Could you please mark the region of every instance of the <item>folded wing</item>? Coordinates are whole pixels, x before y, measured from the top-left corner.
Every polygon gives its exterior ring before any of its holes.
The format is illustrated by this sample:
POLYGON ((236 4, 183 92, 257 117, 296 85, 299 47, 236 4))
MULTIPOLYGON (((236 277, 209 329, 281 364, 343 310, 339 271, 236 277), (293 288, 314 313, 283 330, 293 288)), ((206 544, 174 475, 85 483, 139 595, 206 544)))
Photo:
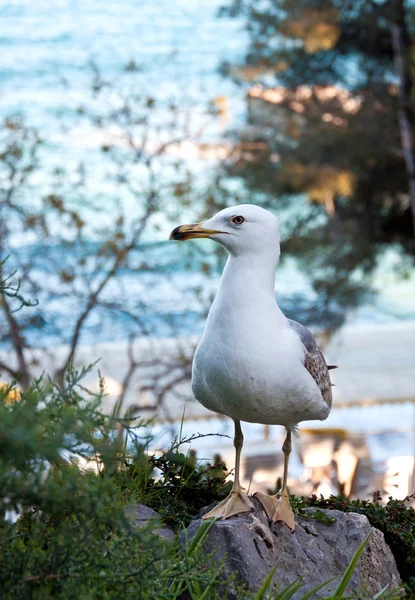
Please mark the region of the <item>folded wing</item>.
POLYGON ((294 320, 288 319, 288 322, 291 328, 298 335, 306 350, 304 360, 304 365, 311 375, 320 389, 323 399, 331 409, 332 403, 332 392, 328 366, 321 351, 320 350, 314 337, 308 329, 294 320))

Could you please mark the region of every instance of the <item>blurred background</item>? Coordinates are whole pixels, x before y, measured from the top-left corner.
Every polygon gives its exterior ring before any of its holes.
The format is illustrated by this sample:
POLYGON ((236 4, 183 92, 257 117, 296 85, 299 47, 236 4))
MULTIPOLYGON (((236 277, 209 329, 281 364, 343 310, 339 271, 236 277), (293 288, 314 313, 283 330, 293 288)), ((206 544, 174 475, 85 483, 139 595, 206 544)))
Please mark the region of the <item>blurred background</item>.
MULTIPOLYGON (((106 378, 105 410, 112 411, 116 404, 142 418, 153 418, 153 446, 162 448, 179 432, 199 458, 211 461, 218 454, 233 466, 232 421, 210 413, 193 400, 189 386, 191 360, 226 259, 224 251, 208 240, 179 244, 166 241, 173 226, 210 216, 225 206, 251 201, 272 210, 281 221, 283 258, 276 275, 276 298, 287 315, 309 326, 317 336, 329 363, 339 365, 333 373, 334 407, 328 421, 303 423, 292 457, 290 491, 370 497, 374 489, 401 499, 414 490, 415 420, 415 8, 413 2, 401 0, 263 0, 175 0, 53 0, 0 0, 0 256, 2 276, 15 271, 21 282, 19 293, 34 304, 19 310, 7 295, 0 300, 0 370, 2 383, 16 379, 23 390, 44 371, 60 382, 68 364, 87 365, 99 360, 85 382, 90 389, 98 389, 97 371, 106 378)), ((271 489, 282 472, 282 429, 246 423, 243 474, 246 487, 271 489)))

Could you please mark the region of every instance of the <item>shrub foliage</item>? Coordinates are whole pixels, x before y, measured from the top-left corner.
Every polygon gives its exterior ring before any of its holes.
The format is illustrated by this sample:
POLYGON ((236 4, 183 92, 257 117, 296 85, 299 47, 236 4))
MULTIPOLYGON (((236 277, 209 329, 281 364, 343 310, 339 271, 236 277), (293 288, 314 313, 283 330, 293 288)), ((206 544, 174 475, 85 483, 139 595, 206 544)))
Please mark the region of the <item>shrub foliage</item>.
MULTIPOLYGON (((126 514, 126 505, 140 502, 152 507, 177 531, 195 517, 201 508, 227 495, 230 486, 225 465, 217 457, 212 465, 199 464, 194 454, 182 452, 182 440, 175 440, 167 453, 150 452, 151 424, 144 421, 134 425, 128 417, 121 418, 115 413, 107 417, 100 410, 103 393, 92 395, 81 384, 87 368, 78 372, 70 368, 63 388, 46 379, 35 381, 27 391, 19 392, 11 386, 0 387, 0 599, 113 599, 196 599, 215 600, 226 597, 229 590, 240 599, 255 598, 231 578, 224 579, 220 561, 204 553, 202 543, 210 522, 205 523, 194 540, 184 548, 160 538, 154 531, 156 524, 134 529, 126 514)), ((309 505, 365 513, 372 525, 382 530, 395 555, 408 591, 414 597, 413 567, 415 563, 414 512, 404 501, 391 500, 383 507, 377 497, 373 503, 332 497, 328 500, 313 498, 293 499, 297 510, 309 505)), ((273 583, 271 574, 255 597, 265 597, 266 589, 273 583)), ((294 592, 302 585, 294 582, 294 592)))
MULTIPOLYGON (((226 587, 233 582, 221 581, 219 564, 197 552, 181 552, 176 543, 168 543, 155 535, 151 526, 131 532, 131 525, 124 512, 126 503, 143 501, 153 496, 152 504, 167 511, 184 500, 176 521, 185 513, 190 517, 197 509, 197 503, 190 503, 191 489, 180 495, 180 489, 203 478, 204 493, 199 496, 199 504, 211 500, 216 493, 215 477, 203 476, 210 469, 195 470, 180 452, 156 458, 146 455, 149 430, 145 422, 131 428, 129 420, 104 416, 98 409, 103 395, 89 396, 80 383, 85 371, 69 370, 63 390, 52 382, 38 381, 27 391, 17 397, 11 387, 0 387, 0 597, 17 599, 130 598, 176 598, 193 589, 209 589, 213 581, 226 587), (95 457, 96 470, 85 469, 82 461, 95 457), (163 467, 161 482, 154 481, 153 466, 163 467), (120 424, 127 433, 127 441, 118 435, 120 424), (175 474, 169 473, 170 466, 175 474)), ((205 598, 217 598, 214 592, 205 598)))

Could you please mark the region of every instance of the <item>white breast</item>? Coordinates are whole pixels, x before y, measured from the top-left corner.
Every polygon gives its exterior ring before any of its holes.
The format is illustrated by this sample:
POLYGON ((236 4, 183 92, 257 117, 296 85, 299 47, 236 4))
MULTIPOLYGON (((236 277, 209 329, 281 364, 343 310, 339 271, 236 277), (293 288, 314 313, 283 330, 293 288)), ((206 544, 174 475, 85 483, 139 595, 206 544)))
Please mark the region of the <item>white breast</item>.
POLYGON ((260 310, 250 311, 248 306, 238 305, 230 311, 219 302, 212 307, 204 334, 194 357, 192 379, 192 387, 195 396, 206 408, 242 421, 269 424, 294 425, 303 420, 314 419, 326 419, 329 411, 314 380, 303 365, 304 347, 297 335, 290 327, 273 299, 272 305, 265 303, 266 316, 260 310))

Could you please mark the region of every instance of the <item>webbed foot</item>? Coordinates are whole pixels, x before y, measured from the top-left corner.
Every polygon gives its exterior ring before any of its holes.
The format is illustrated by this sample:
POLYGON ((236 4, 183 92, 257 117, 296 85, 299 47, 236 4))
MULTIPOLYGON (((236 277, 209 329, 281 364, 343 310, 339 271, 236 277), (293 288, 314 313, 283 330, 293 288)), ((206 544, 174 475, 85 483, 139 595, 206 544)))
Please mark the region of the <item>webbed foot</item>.
POLYGON ((204 520, 214 518, 226 519, 238 514, 245 512, 249 512, 254 510, 254 507, 248 496, 242 490, 232 490, 229 495, 208 513, 201 518, 204 520))
POLYGON ((288 492, 284 491, 272 496, 261 492, 256 492, 254 495, 262 504, 269 519, 274 523, 278 521, 283 521, 293 532, 295 529, 295 525, 294 514, 290 504, 288 492))

